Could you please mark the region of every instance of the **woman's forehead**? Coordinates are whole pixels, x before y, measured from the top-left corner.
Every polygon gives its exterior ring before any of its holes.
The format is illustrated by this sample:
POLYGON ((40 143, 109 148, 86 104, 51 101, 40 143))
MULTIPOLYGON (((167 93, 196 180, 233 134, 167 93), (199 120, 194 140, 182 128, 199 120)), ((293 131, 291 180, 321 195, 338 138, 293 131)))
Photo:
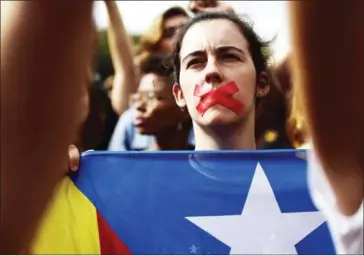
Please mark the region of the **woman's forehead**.
POLYGON ((169 86, 168 87, 169 80, 167 77, 163 77, 155 74, 149 73, 151 74, 146 74, 142 76, 139 86, 138 91, 158 92, 166 91, 169 86))
POLYGON ((248 53, 249 45, 247 41, 240 31, 236 24, 230 21, 226 20, 219 20, 208 20, 199 22, 190 27, 186 33, 183 39, 181 47, 180 56, 182 60, 186 56, 192 52, 199 51, 205 51, 209 49, 215 49, 222 46, 233 46, 242 50, 248 53))

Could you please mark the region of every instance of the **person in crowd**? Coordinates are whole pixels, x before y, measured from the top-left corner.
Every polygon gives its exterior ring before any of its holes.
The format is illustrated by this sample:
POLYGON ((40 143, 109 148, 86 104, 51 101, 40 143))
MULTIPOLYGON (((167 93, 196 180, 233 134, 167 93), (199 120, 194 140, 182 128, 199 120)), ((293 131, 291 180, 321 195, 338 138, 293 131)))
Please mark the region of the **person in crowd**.
MULTIPOLYGON (((278 76, 282 68, 282 64, 275 66, 271 64, 267 72, 270 77, 270 82, 271 86, 269 91, 265 97, 257 101, 256 108, 256 123, 255 127, 256 145, 257 149, 292 149, 292 143, 287 135, 285 127, 290 105, 285 100, 285 96, 280 89, 280 76, 278 76)), ((188 5, 188 9, 195 14, 212 12, 235 13, 235 11, 228 2, 213 0, 204 1, 196 0, 191 0, 188 5)), ((271 59, 271 51, 269 47, 263 51, 267 59, 271 59)))
POLYGON ((174 150, 193 149, 193 134, 191 135, 191 123, 188 114, 179 109, 174 100, 172 93, 173 80, 172 75, 173 70, 167 63, 166 55, 160 54, 152 54, 140 64, 141 76, 139 87, 137 93, 131 95, 132 123, 135 129, 129 129, 129 116, 123 115, 117 125, 110 143, 109 150, 123 150, 127 149, 131 150, 174 150), (142 135, 149 135, 154 141, 149 141, 137 140, 144 138, 141 136, 137 137, 133 140, 129 136, 135 136, 135 132, 142 135), (130 140, 134 144, 129 144, 130 140))
POLYGON ((308 163, 308 175, 311 194, 316 205, 326 216, 337 250, 337 254, 363 254, 363 211, 364 137, 364 103, 361 97, 364 93, 362 69, 364 65, 363 48, 364 35, 361 20, 364 3, 360 1, 354 1, 346 2, 344 10, 341 2, 318 1, 320 2, 289 2, 292 43, 292 57, 294 89, 297 99, 297 105, 306 120, 309 146, 308 163), (338 37, 346 39, 338 41, 338 37))
MULTIPOLYGON (((169 55, 172 51, 173 41, 174 36, 178 29, 180 27, 190 19, 186 11, 180 7, 171 7, 156 17, 151 25, 142 35, 138 46, 136 52, 135 70, 137 71, 134 75, 138 77, 135 81, 139 81, 141 72, 140 67, 140 63, 149 58, 152 54, 157 53, 169 55)), ((155 136, 148 134, 139 134, 133 122, 134 108, 124 108, 125 112, 123 112, 119 119, 117 126, 116 125, 113 138, 109 145, 108 150, 139 150, 152 147, 155 142, 155 136)), ((113 79, 112 95, 114 93, 123 98, 123 102, 129 102, 129 100, 131 93, 121 92, 116 93, 117 89, 114 90, 114 86, 120 86, 124 87, 129 85, 125 79, 122 83, 117 81, 116 75, 113 79)), ((121 19, 110 19, 111 23, 110 32, 115 31, 116 23, 120 23, 121 19)), ((111 4, 114 11, 109 13, 110 16, 120 16, 117 9, 116 4, 111 4)), ((118 58, 114 57, 116 63, 118 59, 123 59, 123 47, 118 52, 118 58)), ((111 44, 111 38, 110 43, 111 48, 115 48, 119 41, 123 38, 119 36, 119 40, 111 44)), ((190 139, 191 145, 193 145, 193 135, 191 132, 190 139)), ((111 50, 111 54, 116 56, 116 51, 111 50)), ((121 41, 119 45, 123 45, 121 41)))
MULTIPOLYGON (((362 137, 364 109, 360 95, 363 78, 358 71, 358 66, 362 66, 363 59, 358 58, 363 46, 353 47, 357 34, 359 23, 353 24, 355 17, 360 17, 359 3, 352 3, 347 7, 353 12, 346 12, 341 16, 343 24, 338 27, 347 40, 340 45, 347 50, 340 53, 340 60, 346 59, 349 66, 343 66, 332 54, 331 48, 322 43, 325 38, 332 38, 333 42, 337 36, 337 31, 325 29, 327 25, 336 22, 340 4, 314 3, 291 3, 292 22, 297 28, 293 34, 295 75, 298 84, 297 97, 302 97, 298 102, 298 107, 301 100, 306 109, 310 137, 312 138, 314 151, 310 151, 309 166, 309 178, 311 194, 316 204, 327 216, 337 249, 339 253, 363 253, 363 186, 364 150, 362 137), (339 115, 344 118, 336 126, 331 127, 339 115), (323 17, 318 14, 329 9, 329 13, 323 17), (334 78, 332 74, 333 70, 337 70, 338 77, 334 78), (336 106, 339 101, 344 101, 333 111, 332 106, 336 106), (346 97, 341 97, 345 90, 346 97), (325 97, 326 104, 321 103, 325 97), (347 134, 343 136, 345 129, 347 134)), ((253 137, 253 122, 251 117, 254 113, 253 103, 256 95, 265 95, 268 87, 265 80, 264 65, 257 65, 259 59, 254 55, 256 48, 252 34, 228 15, 222 18, 220 14, 205 14, 197 17, 182 29, 177 39, 174 64, 178 83, 174 85, 174 93, 178 106, 187 108, 192 118, 196 139, 196 150, 255 149, 253 137), (228 92, 236 92, 230 98, 231 102, 226 98, 228 92), (218 89, 223 95, 216 94, 218 89), (209 32, 214 26, 214 33, 209 32), (204 38, 196 36, 203 34, 204 38), (221 88, 226 88, 224 93, 221 88)))
POLYGON ((177 37, 173 57, 173 61, 177 83, 173 87, 173 91, 177 104, 182 108, 187 108, 192 119, 195 137, 196 150, 256 149, 255 136, 255 109, 256 99, 264 96, 268 93, 270 85, 269 77, 267 73, 267 59, 262 50, 270 44, 262 41, 249 24, 233 14, 219 13, 202 13, 194 18, 185 26, 181 30, 177 37), (214 91, 220 88, 230 93, 214 91))
POLYGON ((67 147, 76 140, 78 130, 87 114, 85 110, 88 81, 87 66, 91 61, 94 44, 95 27, 93 23, 92 9, 93 1, 80 0, 70 4, 64 1, 1 1, 1 130, 1 198, 0 253, 5 254, 22 254, 24 248, 28 248, 39 222, 55 188, 68 166, 67 147))
POLYGON ((115 72, 110 94, 112 105, 116 113, 120 115, 128 109, 129 105, 129 96, 136 91, 140 77, 140 63, 154 53, 162 53, 167 54, 172 51, 173 37, 178 28, 186 22, 189 18, 187 13, 182 7, 173 7, 169 8, 156 17, 149 28, 141 35, 139 44, 137 47, 135 56, 133 51, 131 41, 124 26, 123 21, 115 1, 105 1, 106 6, 108 11, 109 19, 108 39, 112 62, 115 72))
POLYGON ((183 8, 176 6, 167 9, 155 18, 150 27, 141 35, 139 43, 137 47, 136 55, 139 62, 144 60, 154 53, 170 54, 173 49, 174 37, 179 28, 185 24, 189 19, 189 15, 183 8))

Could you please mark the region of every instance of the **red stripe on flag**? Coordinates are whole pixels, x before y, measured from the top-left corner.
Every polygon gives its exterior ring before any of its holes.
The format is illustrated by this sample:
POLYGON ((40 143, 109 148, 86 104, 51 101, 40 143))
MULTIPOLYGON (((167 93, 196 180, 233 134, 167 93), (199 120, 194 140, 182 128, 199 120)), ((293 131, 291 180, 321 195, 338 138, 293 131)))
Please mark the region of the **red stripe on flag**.
POLYGON ((119 238, 99 212, 98 210, 97 212, 97 217, 100 243, 100 247, 101 255, 106 255, 104 254, 113 255, 117 254, 122 255, 131 255, 132 253, 127 247, 119 238))

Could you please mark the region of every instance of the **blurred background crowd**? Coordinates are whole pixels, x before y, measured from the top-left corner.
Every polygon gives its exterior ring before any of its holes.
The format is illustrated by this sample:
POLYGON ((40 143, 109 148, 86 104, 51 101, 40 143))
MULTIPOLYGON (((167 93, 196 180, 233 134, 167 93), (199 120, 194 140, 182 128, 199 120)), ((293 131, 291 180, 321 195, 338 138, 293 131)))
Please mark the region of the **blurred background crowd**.
POLYGON ((150 2, 148 6, 143 6, 143 2, 129 2, 100 1, 95 4, 94 16, 98 27, 97 40, 94 59, 90 74, 89 100, 85 107, 86 118, 75 145, 82 151, 89 150, 182 150, 194 148, 194 137, 191 121, 186 111, 179 109, 173 98, 172 87, 174 81, 172 68, 168 63, 168 56, 172 52, 174 37, 179 28, 198 12, 232 12, 248 16, 252 20, 259 35, 266 39, 272 39, 272 47, 264 51, 271 59, 269 68, 270 82, 270 92, 256 104, 256 118, 255 131, 257 149, 288 149, 304 147, 306 140, 306 128, 296 100, 292 98, 292 89, 290 61, 290 50, 287 33, 288 28, 285 24, 286 7, 284 2, 244 2, 222 1, 188 1, 150 2), (136 4, 140 7, 129 12, 127 5, 136 4), (134 10, 143 9, 138 13, 134 10))

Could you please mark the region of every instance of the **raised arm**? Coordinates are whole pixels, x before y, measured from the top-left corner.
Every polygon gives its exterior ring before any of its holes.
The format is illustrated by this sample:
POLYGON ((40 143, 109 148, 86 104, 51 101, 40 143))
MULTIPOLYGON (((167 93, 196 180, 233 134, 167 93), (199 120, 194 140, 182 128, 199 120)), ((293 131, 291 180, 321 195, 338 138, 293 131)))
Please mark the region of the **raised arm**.
POLYGON ((364 6, 364 1, 291 1, 290 5, 293 46, 293 59, 295 80, 302 97, 310 132, 315 150, 326 175, 334 190, 341 212, 347 215, 353 214, 358 208, 363 198, 364 144, 364 78, 363 74, 364 66, 363 14, 364 6))
POLYGON ((55 186, 64 174, 68 164, 67 148, 76 138, 77 126, 79 125, 82 113, 80 105, 86 89, 86 66, 90 61, 93 38, 92 1, 83 0, 70 3, 65 1, 1 1, 1 187, 0 253, 5 254, 15 254, 23 252, 27 247, 55 186))
POLYGON ((111 95, 111 100, 114 110, 120 115, 128 108, 129 98, 130 94, 136 91, 137 87, 135 68, 131 46, 132 43, 123 24, 121 16, 115 1, 105 1, 107 7, 109 18, 109 23, 108 36, 110 51, 115 73, 111 95))

